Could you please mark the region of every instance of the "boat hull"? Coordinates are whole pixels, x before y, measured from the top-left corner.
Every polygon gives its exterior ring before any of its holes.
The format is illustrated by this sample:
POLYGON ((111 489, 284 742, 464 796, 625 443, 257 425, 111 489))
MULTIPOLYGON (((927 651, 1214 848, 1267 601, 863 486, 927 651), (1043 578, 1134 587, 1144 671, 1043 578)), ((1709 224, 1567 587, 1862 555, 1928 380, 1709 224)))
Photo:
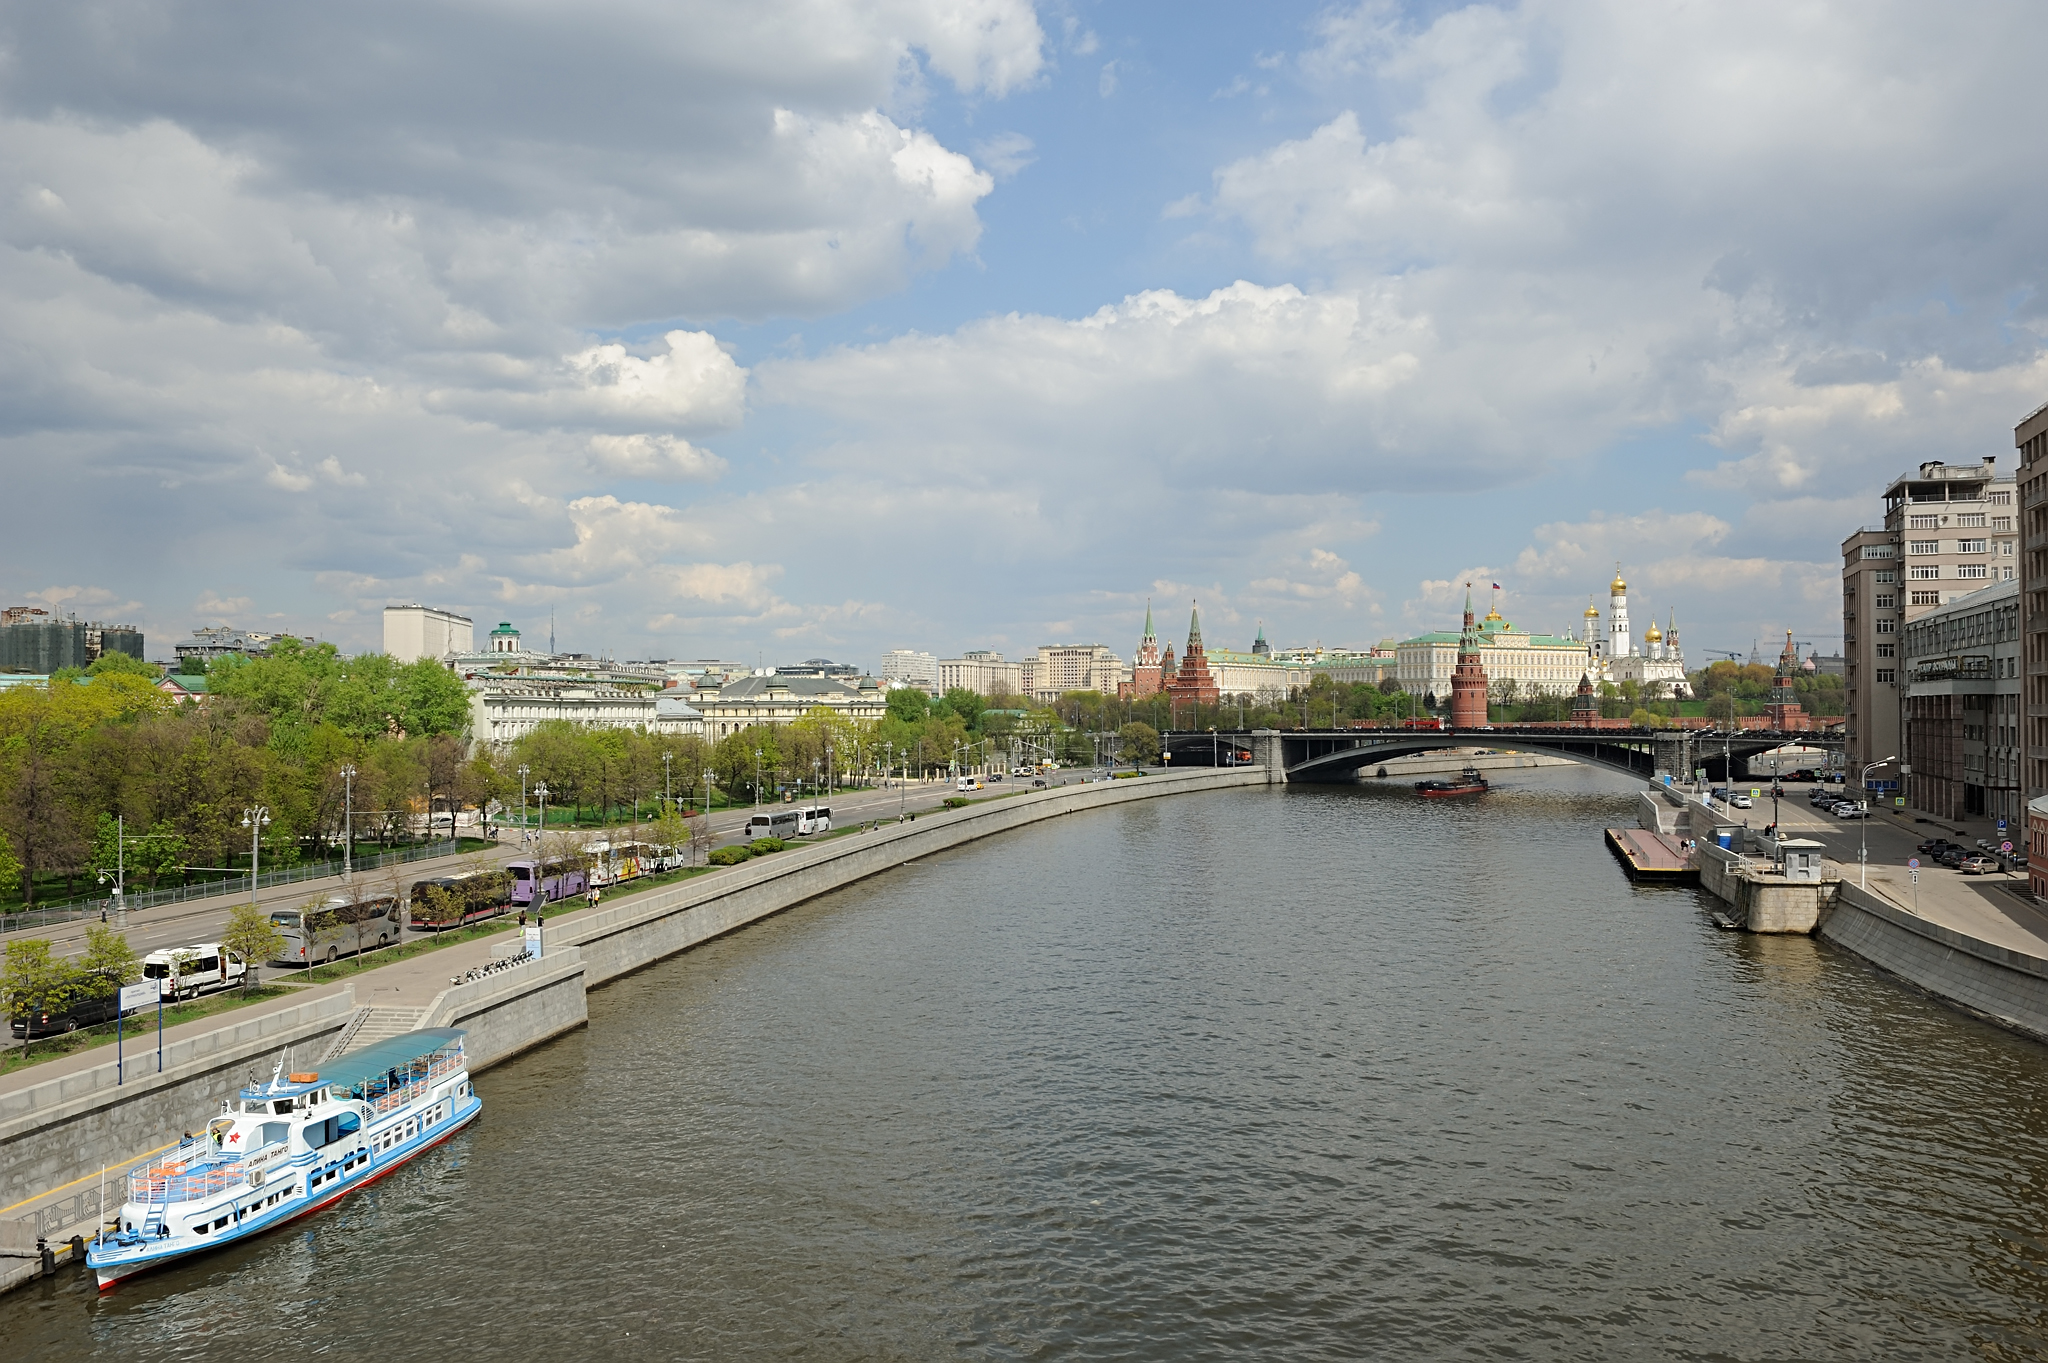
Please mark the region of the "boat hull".
POLYGON ((102 1293, 134 1277, 260 1236, 270 1231, 333 1206, 352 1193, 399 1170, 429 1150, 443 1144, 464 1130, 481 1113, 481 1101, 472 1093, 450 1115, 449 1119, 435 1130, 391 1151, 388 1157, 347 1176, 300 1205, 283 1204, 266 1215, 253 1216, 226 1229, 203 1244, 181 1243, 158 1250, 146 1245, 143 1252, 134 1254, 106 1253, 98 1242, 88 1251, 87 1262, 95 1273, 102 1293))

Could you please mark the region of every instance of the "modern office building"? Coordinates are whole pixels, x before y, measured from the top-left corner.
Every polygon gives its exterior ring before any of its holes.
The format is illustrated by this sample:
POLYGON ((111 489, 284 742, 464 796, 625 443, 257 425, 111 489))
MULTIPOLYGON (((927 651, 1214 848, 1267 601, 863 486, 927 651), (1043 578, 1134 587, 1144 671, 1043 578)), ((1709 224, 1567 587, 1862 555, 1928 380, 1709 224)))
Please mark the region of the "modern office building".
POLYGON ((473 624, 469 617, 415 603, 385 607, 383 617, 384 651, 400 663, 410 663, 425 657, 439 660, 472 653, 474 646, 473 624))
POLYGON ((2020 723, 2021 674, 2020 583, 2016 580, 1998 583, 1929 610, 1904 625, 1899 637, 1899 684, 1905 688, 1904 793, 1910 808, 1947 820, 1982 817, 2008 820, 2009 830, 2022 818, 2020 723))
POLYGON ((938 659, 934 653, 916 650, 896 649, 888 652, 883 659, 881 678, 885 685, 891 687, 914 687, 930 693, 938 691, 938 659))
MULTIPOLYGON (((1932 460, 1895 480, 1884 492, 1882 525, 1856 530, 1842 542, 1847 766, 1854 781, 1867 766, 1902 757, 1907 692, 1899 658, 1901 629, 1921 616, 1997 582, 2018 579, 2015 481, 1998 473, 1995 455, 1976 463, 1952 465, 1932 460)), ((1895 762, 1870 774, 1873 790, 1897 790, 1902 776, 1895 762)))

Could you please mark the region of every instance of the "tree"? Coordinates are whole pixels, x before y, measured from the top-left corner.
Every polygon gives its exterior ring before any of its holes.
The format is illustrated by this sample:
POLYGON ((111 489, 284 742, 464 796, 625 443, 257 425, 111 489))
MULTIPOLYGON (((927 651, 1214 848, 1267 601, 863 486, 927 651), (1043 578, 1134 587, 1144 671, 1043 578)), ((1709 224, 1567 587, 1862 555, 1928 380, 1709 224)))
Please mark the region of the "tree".
POLYGON ((96 677, 122 673, 143 677, 154 683, 161 675, 161 670, 154 665, 121 652, 114 651, 104 653, 85 670, 86 675, 96 677))
POLYGON ((144 835, 129 840, 126 855, 127 866, 135 872, 148 876, 152 890, 162 875, 178 869, 189 862, 190 850, 186 839, 167 822, 159 822, 144 835))
POLYGON ((221 938, 222 946, 242 959, 247 968, 243 986, 244 994, 258 978, 260 964, 281 958, 286 948, 284 937, 267 913, 255 904, 244 904, 233 907, 221 938))
POLYGON ((21 882, 22 867, 4 838, 0 838, 0 897, 12 896, 18 889, 21 882))
POLYGON ((1722 691, 1709 697, 1706 704, 1707 714, 1712 718, 1724 724, 1732 724, 1737 714, 1737 704, 1734 694, 1729 691, 1722 691))
POLYGON ((79 987, 78 971, 68 960, 52 955, 49 941, 38 939, 19 939, 6 943, 4 958, 0 958, 0 1002, 10 1019, 38 1013, 59 1011, 69 1004, 79 987))
POLYGON ((1160 752, 1159 732, 1143 722, 1133 721, 1123 725, 1118 732, 1121 756, 1135 765, 1145 765, 1157 762, 1160 752))
POLYGON ((142 965, 139 957, 124 935, 104 925, 93 924, 88 927, 86 949, 78 964, 80 983, 79 992, 82 996, 98 998, 117 992, 120 987, 136 982, 142 976, 142 965))
POLYGON ((690 835, 689 820, 684 819, 673 803, 664 803, 652 823, 651 836, 657 845, 670 848, 682 848, 689 844, 690 835))
POLYGON ((923 720, 929 712, 929 699, 923 691, 915 687, 905 686, 890 690, 887 694, 886 706, 888 716, 906 724, 912 724, 923 720))

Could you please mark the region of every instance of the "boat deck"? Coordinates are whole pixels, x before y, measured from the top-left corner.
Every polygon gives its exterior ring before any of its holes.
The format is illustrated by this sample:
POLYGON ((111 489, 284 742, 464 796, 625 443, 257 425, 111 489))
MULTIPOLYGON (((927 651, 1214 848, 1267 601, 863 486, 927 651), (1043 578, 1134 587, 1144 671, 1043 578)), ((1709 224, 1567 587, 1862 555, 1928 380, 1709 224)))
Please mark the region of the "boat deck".
POLYGON ((1685 850, 1681 839, 1675 836, 1634 828, 1611 828, 1606 830, 1607 843, 1633 880, 1666 883, 1695 883, 1698 878, 1697 866, 1685 850))

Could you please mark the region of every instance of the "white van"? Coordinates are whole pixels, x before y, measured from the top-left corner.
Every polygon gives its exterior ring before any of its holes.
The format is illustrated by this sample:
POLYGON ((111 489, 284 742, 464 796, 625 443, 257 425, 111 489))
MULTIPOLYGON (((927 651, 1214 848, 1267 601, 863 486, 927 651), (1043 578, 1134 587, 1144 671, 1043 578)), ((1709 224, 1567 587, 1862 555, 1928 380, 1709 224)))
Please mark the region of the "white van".
POLYGON ((797 833, 804 836, 831 831, 833 826, 830 808, 824 807, 807 807, 798 810, 797 833))
POLYGON ((982 790, 984 788, 981 780, 978 776, 964 775, 958 778, 956 784, 956 791, 963 793, 982 790))
POLYGON ((247 973, 246 964, 234 953, 224 950, 219 943, 201 943, 151 952, 143 960, 143 978, 169 982, 159 986, 165 998, 187 998, 241 984, 247 973))

